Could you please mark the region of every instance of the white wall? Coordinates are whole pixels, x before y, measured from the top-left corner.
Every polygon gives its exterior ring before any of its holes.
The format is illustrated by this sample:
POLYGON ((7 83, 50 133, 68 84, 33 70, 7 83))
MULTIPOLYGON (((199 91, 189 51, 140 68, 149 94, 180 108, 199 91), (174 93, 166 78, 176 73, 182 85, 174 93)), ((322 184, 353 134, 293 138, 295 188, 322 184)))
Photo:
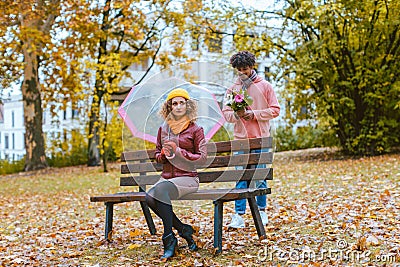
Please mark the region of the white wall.
POLYGON ((25 155, 24 134, 25 130, 24 129, 23 113, 22 96, 20 95, 13 95, 8 99, 4 101, 4 119, 3 123, 0 123, 0 159, 4 159, 17 160, 21 159, 25 155))

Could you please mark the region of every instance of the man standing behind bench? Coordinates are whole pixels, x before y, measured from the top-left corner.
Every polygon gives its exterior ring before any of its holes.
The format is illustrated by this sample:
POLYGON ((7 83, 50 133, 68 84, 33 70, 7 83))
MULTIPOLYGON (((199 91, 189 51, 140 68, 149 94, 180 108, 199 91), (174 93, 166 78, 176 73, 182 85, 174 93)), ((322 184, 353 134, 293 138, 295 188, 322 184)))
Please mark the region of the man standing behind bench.
MULTIPOLYGON (((227 122, 234 123, 234 139, 240 139, 257 138, 270 136, 270 120, 279 116, 280 108, 276 95, 271 84, 259 76, 254 69, 255 65, 255 56, 251 53, 247 51, 240 51, 230 58, 230 65, 238 71, 238 77, 236 81, 227 91, 225 95, 225 103, 222 111, 227 122), (240 102, 246 100, 246 96, 250 96, 251 104, 242 109, 237 110, 237 106, 233 107, 232 101, 240 102)), ((245 224, 241 215, 244 215, 246 210, 246 199, 235 200, 235 214, 232 215, 231 222, 228 226, 232 228, 244 228, 245 224)), ((268 224, 268 218, 265 212, 266 204, 266 195, 256 196, 256 201, 259 208, 263 225, 268 224)), ((250 183, 246 181, 240 181, 236 183, 236 188, 248 188, 250 183)), ((256 182, 257 188, 267 188, 267 181, 256 182)), ((254 150, 251 153, 267 152, 268 151, 254 150)), ((256 165, 255 168, 265 166, 256 165)))

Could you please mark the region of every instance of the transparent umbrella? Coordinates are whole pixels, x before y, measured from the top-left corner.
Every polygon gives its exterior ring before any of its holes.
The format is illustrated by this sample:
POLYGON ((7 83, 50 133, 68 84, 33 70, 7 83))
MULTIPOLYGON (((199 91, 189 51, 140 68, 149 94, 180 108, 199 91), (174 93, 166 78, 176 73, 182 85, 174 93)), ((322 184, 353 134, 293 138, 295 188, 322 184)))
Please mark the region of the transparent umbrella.
POLYGON ((224 123, 224 119, 219 105, 214 94, 209 90, 202 86, 191 83, 175 77, 166 77, 163 75, 158 75, 161 77, 154 77, 148 81, 140 85, 133 87, 118 111, 129 129, 134 136, 150 142, 155 143, 158 129, 163 122, 163 118, 159 115, 159 111, 169 92, 176 88, 182 88, 187 90, 191 98, 198 102, 198 113, 197 124, 203 127, 206 139, 209 140, 218 130, 224 123))

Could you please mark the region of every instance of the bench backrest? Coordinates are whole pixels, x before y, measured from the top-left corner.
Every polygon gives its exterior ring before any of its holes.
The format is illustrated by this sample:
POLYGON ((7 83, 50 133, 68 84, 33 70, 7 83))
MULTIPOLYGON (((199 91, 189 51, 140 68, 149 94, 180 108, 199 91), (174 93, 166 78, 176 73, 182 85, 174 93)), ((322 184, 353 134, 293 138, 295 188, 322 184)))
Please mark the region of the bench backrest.
MULTIPOLYGON (((200 183, 223 182, 230 182, 242 180, 250 181, 253 180, 272 180, 272 170, 271 166, 273 159, 273 152, 254 153, 250 153, 250 150, 261 149, 272 149, 272 137, 265 138, 260 138, 214 142, 207 143, 207 162, 203 165, 197 167, 200 183), (266 164, 266 168, 247 168, 246 164, 266 164), (237 166, 244 166, 244 168, 234 168, 237 166), (234 153, 238 152, 242 154, 234 153)), ((121 158, 123 163, 121 166, 121 172, 124 176, 120 178, 120 186, 140 186, 151 185, 158 181, 160 177, 160 173, 163 165, 155 162, 155 149, 149 150, 144 150, 127 152, 123 152, 121 158)))

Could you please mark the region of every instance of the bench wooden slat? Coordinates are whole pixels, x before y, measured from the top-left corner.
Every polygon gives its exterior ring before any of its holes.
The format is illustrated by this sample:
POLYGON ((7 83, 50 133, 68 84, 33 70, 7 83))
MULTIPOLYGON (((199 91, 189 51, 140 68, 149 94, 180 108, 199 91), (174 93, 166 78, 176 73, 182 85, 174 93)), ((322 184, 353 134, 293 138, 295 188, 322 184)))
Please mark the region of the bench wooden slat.
MULTIPOLYGON (((210 155, 210 153, 217 153, 230 152, 244 150, 264 148, 272 148, 272 137, 266 137, 262 138, 258 138, 238 140, 224 141, 213 143, 207 143, 207 151, 210 155)), ((154 149, 146 150, 123 152, 121 155, 121 161, 131 161, 147 159, 154 159, 155 148, 154 149)))
MULTIPOLYGON (((255 189, 257 188, 249 189, 231 189, 227 188, 225 189, 216 189, 198 190, 197 192, 189 194, 181 198, 180 200, 215 200, 219 199, 226 200, 231 200, 243 198, 247 198, 256 196, 264 194, 271 194, 271 188, 255 189)), ((90 202, 111 202, 118 203, 136 201, 145 201, 146 192, 127 192, 125 193, 108 194, 101 196, 95 196, 90 198, 90 202)))
MULTIPOLYGON (((235 182, 239 181, 262 180, 272 180, 273 174, 273 168, 259 168, 257 169, 233 170, 226 170, 206 172, 200 172, 199 177, 200 183, 223 182, 235 182)), ((120 186, 134 186, 151 185, 155 183, 159 180, 160 176, 161 175, 157 174, 153 175, 146 175, 136 176, 120 177, 120 186)))
MULTIPOLYGON (((239 166, 243 165, 243 162, 247 162, 249 164, 272 164, 273 158, 273 152, 264 152, 266 153, 232 155, 222 156, 209 157, 204 165, 198 166, 198 168, 211 168, 231 166, 239 166)), ((161 164, 153 162, 144 162, 146 163, 141 163, 127 164, 121 165, 121 174, 139 173, 146 172, 150 172, 161 171, 163 166, 161 164)))
POLYGON ((189 194, 180 199, 185 200, 215 200, 219 199, 228 201, 233 200, 252 197, 271 193, 271 188, 263 188, 261 189, 225 189, 199 190, 195 193, 189 194))
POLYGON ((107 195, 98 196, 94 196, 90 197, 90 201, 93 202, 111 202, 118 203, 134 201, 145 201, 146 192, 124 192, 124 193, 106 194, 107 195))

